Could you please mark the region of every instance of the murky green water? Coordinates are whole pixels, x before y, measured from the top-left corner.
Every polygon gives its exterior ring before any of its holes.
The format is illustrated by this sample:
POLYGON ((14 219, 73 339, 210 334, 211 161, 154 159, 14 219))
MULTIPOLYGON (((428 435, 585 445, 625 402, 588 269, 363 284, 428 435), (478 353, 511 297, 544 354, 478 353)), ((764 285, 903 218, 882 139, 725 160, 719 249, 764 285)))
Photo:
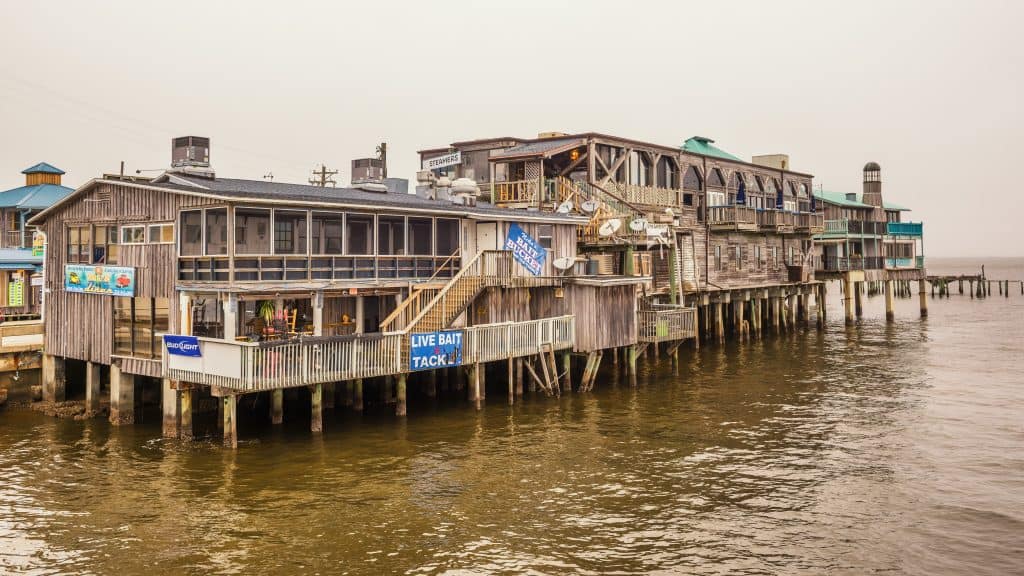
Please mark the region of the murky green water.
POLYGON ((1024 298, 933 301, 929 320, 918 321, 916 299, 897 302, 897 323, 886 326, 882 298, 867 300, 864 323, 848 330, 833 294, 828 330, 683 353, 677 370, 669 362, 643 364, 638 389, 613 384, 610 366, 594 393, 553 400, 536 395, 510 409, 495 385, 481 414, 464 402, 413 397, 404 422, 383 409, 358 416, 340 408, 325 415, 325 434, 313 437, 299 421, 278 429, 256 425, 242 428, 243 443, 234 453, 212 442, 163 441, 157 420, 116 429, 101 421, 58 421, 24 409, 0 411, 0 572, 100 574, 175 573, 537 573, 862 574, 876 572, 919 574, 1003 574, 1024 572, 1024 343, 1024 298))

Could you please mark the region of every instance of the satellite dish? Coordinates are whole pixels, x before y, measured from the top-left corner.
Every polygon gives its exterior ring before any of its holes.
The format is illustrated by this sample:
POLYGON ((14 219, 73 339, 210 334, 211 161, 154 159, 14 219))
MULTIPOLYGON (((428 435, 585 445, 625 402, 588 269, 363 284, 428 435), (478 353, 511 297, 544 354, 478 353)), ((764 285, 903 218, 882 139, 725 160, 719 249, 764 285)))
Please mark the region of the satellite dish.
POLYGON ((562 214, 568 214, 573 208, 573 204, 571 200, 567 200, 559 205, 555 211, 562 214))
POLYGON ((555 259, 552 263, 554 267, 560 270, 567 270, 573 266, 576 259, 573 257, 566 256, 555 259))
POLYGON ((631 221, 629 225, 630 229, 635 232, 639 232, 649 227, 649 222, 644 218, 640 217, 635 219, 631 221))
POLYGON ((596 200, 588 200, 582 203, 581 207, 584 212, 591 213, 595 212, 598 208, 598 204, 596 200))
POLYGON ((603 237, 611 236, 621 228, 622 222, 616 218, 608 220, 601 225, 599 229, 599 235, 603 237))

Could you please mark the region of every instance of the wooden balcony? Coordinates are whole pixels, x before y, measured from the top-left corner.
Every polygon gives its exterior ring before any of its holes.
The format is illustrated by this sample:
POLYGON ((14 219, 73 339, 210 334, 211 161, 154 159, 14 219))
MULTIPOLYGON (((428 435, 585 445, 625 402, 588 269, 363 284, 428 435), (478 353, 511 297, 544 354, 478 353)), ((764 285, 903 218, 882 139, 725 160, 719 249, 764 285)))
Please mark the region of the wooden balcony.
POLYGON ((539 205, 540 199, 539 195, 540 185, 540 179, 499 182, 492 182, 492 196, 496 205, 503 207, 527 207, 539 205))
POLYGON ((681 204, 679 197, 681 190, 663 188, 651 186, 646 186, 609 182, 604 186, 612 193, 623 199, 627 203, 644 206, 675 207, 681 204))
POLYGON ((43 350, 44 326, 42 320, 38 320, 12 321, 0 323, 0 352, 17 352, 43 350))
POLYGON ((4 241, 4 247, 9 248, 32 248, 32 233, 27 230, 9 230, 5 232, 4 241))
POLYGON ((757 219, 758 229, 763 232, 790 233, 794 232, 794 217, 793 213, 779 210, 767 209, 767 210, 757 210, 757 219))
POLYGON ((696 309, 676 306, 655 306, 651 309, 638 311, 638 341, 652 343, 689 339, 696 337, 696 309))
POLYGON ((757 231, 758 227, 757 213, 757 209, 748 206, 732 205, 726 206, 714 206, 708 208, 708 222, 713 230, 728 230, 757 231))
MULTIPOLYGON (((164 354, 164 372, 167 377, 185 382, 219 387, 239 392, 251 392, 405 373, 410 371, 408 352, 411 334, 397 332, 329 337, 298 338, 293 341, 249 343, 199 337, 201 357, 189 357, 164 354)), ((575 316, 562 316, 529 321, 481 325, 459 330, 462 334, 462 365, 534 355, 543 347, 559 350, 569 349, 575 344, 575 316)))
POLYGON ((792 215, 795 216, 795 231, 813 234, 819 234, 825 231, 824 215, 819 213, 800 212, 792 215))

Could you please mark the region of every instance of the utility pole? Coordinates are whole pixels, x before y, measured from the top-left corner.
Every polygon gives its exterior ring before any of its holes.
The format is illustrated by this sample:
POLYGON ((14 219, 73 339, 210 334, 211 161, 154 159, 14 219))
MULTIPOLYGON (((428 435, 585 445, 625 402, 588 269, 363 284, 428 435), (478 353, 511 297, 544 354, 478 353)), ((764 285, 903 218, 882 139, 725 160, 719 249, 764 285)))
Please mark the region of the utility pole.
POLYGON ((336 187, 336 181, 332 178, 339 173, 337 170, 328 170, 322 163, 319 169, 314 169, 312 178, 308 181, 312 185, 320 187, 326 187, 328 184, 332 187, 336 187))
POLYGON ((382 166, 382 178, 387 179, 387 146, 386 142, 382 142, 377 146, 376 150, 378 157, 381 162, 382 166))

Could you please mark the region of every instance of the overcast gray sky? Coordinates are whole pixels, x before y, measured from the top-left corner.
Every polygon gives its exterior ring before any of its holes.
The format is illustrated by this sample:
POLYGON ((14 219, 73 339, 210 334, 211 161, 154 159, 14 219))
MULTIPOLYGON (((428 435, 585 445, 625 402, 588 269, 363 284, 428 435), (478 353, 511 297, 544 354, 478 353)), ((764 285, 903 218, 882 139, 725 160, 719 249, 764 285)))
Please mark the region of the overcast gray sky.
POLYGON ((22 184, 21 169, 44 160, 67 170, 66 183, 74 187, 125 162, 130 171, 168 166, 172 136, 192 134, 212 137, 212 162, 219 175, 256 179, 271 171, 277 181, 304 182, 316 163, 342 170, 339 182, 347 183, 351 158, 372 155, 378 141, 389 142, 390 175, 414 178, 418 150, 470 138, 504 135, 530 137, 541 131, 598 131, 674 146, 693 134, 708 136, 733 154, 789 153, 794 169, 809 172, 829 191, 859 191, 862 165, 870 159, 882 164, 885 199, 913 207, 912 219, 926 221, 926 255, 1021 255, 1023 201, 1015 183, 1024 153, 1024 114, 1021 110, 1024 45, 1021 2, 556 2, 362 2, 358 4, 286 2, 36 2, 3 0, 0 19, 0 190, 22 184))

